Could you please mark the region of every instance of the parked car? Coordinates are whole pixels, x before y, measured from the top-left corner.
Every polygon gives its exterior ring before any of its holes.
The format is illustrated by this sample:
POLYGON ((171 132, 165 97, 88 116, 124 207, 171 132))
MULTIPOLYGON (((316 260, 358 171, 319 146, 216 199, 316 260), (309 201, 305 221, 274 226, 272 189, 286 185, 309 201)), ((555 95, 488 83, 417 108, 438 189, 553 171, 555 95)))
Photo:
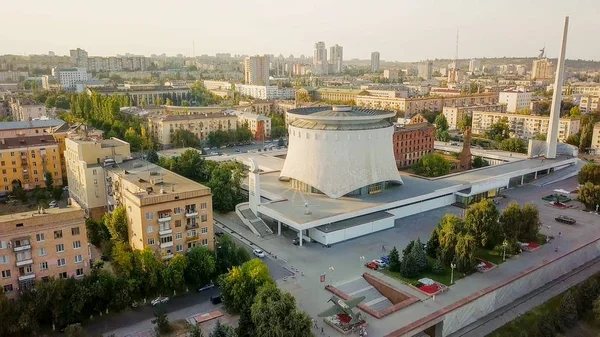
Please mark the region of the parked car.
POLYGON ((210 300, 212 304, 216 305, 222 303, 222 299, 220 293, 219 295, 213 296, 210 297, 210 300))
POLYGON ((55 200, 54 200, 50 202, 48 206, 50 208, 54 208, 58 207, 58 202, 55 200))
POLYGON ((379 268, 383 268, 382 269, 387 267, 387 262, 386 264, 383 260, 379 259, 376 259, 371 262, 375 263, 379 268))
POLYGON ((215 236, 220 237, 224 235, 224 233, 222 232, 215 232, 215 236))
POLYGON ((212 288, 215 286, 213 282, 209 283, 197 289, 197 292, 201 292, 212 288))
POLYGON ((152 301, 151 302, 152 306, 155 306, 159 304, 163 304, 169 302, 169 297, 162 297, 160 296, 158 297, 152 301))
POLYGON ((554 219, 558 222, 565 224, 572 225, 576 224, 576 220, 570 217, 564 216, 565 215, 561 215, 557 217, 554 219))
POLYGON ((366 267, 373 270, 378 270, 378 268, 379 268, 377 264, 373 262, 369 262, 365 264, 366 267))
POLYGON ((253 252, 254 255, 260 258, 264 258, 265 256, 265 252, 260 249, 254 249, 253 252))
POLYGON ((385 256, 383 256, 379 259, 382 260, 384 262, 385 262, 386 265, 389 265, 389 256, 387 255, 385 256))

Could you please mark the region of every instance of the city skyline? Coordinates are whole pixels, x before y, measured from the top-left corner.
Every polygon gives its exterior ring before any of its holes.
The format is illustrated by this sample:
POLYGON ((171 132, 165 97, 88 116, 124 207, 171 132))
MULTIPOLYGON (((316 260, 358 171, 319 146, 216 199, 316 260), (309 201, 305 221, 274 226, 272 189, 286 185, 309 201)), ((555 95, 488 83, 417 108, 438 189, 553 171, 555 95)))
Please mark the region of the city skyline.
POLYGON ((16 33, 9 30, 0 31, 0 37, 4 42, 0 47, 0 54, 45 54, 52 50, 58 55, 67 55, 69 49, 80 47, 88 51, 90 55, 103 56, 128 53, 145 55, 158 54, 194 56, 205 54, 226 53, 245 55, 265 54, 310 55, 315 41, 324 41, 328 47, 337 44, 344 47, 344 59, 368 60, 372 51, 380 51, 382 61, 397 61, 414 62, 426 59, 447 59, 455 57, 455 30, 460 29, 459 59, 490 57, 533 57, 541 47, 546 46, 548 57, 557 58, 559 49, 558 38, 561 33, 557 27, 564 15, 577 8, 577 14, 573 20, 568 59, 600 59, 600 47, 591 43, 588 37, 600 30, 600 25, 593 16, 600 10, 600 3, 584 0, 548 5, 542 1, 521 2, 507 1, 493 6, 466 0, 460 4, 428 1, 402 4, 388 0, 377 8, 388 8, 369 19, 364 14, 363 3, 351 0, 342 9, 333 1, 299 7, 275 6, 273 1, 267 0, 255 3, 251 21, 247 20, 248 12, 231 12, 231 3, 185 4, 186 11, 177 10, 184 3, 176 1, 169 6, 177 13, 177 20, 155 9, 164 5, 153 0, 144 8, 137 8, 135 4, 121 3, 110 0, 91 15, 79 16, 74 0, 65 0, 58 4, 35 0, 26 10, 14 2, 6 3, 6 26, 21 27, 16 33), (343 18, 339 25, 330 25, 332 18, 326 13, 335 13, 336 18, 343 18), (228 14, 225 26, 223 15, 201 15, 207 12, 228 14), (478 15, 454 15, 458 12, 478 15))

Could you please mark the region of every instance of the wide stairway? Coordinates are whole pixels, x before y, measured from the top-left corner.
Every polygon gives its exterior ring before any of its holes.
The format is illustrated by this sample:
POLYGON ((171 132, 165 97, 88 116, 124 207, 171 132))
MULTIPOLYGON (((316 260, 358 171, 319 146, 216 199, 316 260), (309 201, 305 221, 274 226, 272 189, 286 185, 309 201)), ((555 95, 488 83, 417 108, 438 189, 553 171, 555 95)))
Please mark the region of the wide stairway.
POLYGON ((394 305, 388 298, 383 295, 363 278, 360 277, 341 284, 335 285, 336 288, 352 298, 363 296, 365 296, 365 300, 360 303, 368 306, 377 311, 382 311, 394 305))
POLYGON ((241 219, 247 226, 251 227, 250 229, 257 235, 261 237, 265 237, 265 236, 273 234, 272 230, 271 230, 263 220, 255 215, 247 206, 242 206, 238 208, 239 212, 243 218, 241 219))

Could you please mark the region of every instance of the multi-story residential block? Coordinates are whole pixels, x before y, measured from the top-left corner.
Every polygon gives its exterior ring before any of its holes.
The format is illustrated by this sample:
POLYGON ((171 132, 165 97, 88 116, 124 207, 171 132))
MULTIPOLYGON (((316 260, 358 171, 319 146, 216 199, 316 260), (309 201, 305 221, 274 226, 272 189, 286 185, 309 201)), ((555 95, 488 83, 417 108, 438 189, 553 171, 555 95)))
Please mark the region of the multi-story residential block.
POLYGON ((228 131, 237 129, 237 115, 223 112, 218 113, 193 114, 171 115, 160 114, 155 116, 149 117, 147 121, 149 130, 156 140, 162 147, 169 148, 171 145, 171 140, 172 136, 176 130, 186 130, 193 133, 201 140, 207 140, 209 133, 219 130, 228 131))
POLYGON ((503 91, 499 93, 499 103, 507 105, 507 111, 510 113, 514 113, 526 108, 529 108, 532 98, 532 93, 524 90, 509 90, 507 91, 503 91))
POLYGON ((213 248, 214 242, 212 195, 210 188, 176 174, 159 166, 140 160, 129 160, 107 169, 107 179, 104 185, 107 189, 109 205, 123 205, 127 213, 130 245, 135 249, 151 248, 160 256, 165 259, 170 259, 177 253, 183 254, 190 248, 197 246, 203 246, 213 248))
POLYGON ((380 65, 380 53, 376 51, 371 53, 371 72, 375 72, 379 71, 380 65))
POLYGON ((337 74, 338 73, 342 73, 343 69, 343 47, 336 44, 335 46, 331 46, 330 49, 330 62, 329 62, 331 69, 331 73, 337 74))
POLYGON ((28 72, 24 71, 1 71, 0 74, 0 82, 10 82, 14 83, 19 82, 23 79, 29 77, 28 72))
POLYGON ((399 70, 385 69, 383 73, 383 77, 391 81, 397 81, 399 78, 399 70))
POLYGON ((33 100, 15 97, 11 97, 9 105, 12 114, 13 120, 18 121, 30 121, 34 119, 38 119, 42 117, 47 115, 47 111, 45 105, 39 104, 33 100))
POLYGON ((430 89, 430 95, 433 96, 443 96, 447 97, 456 96, 460 96, 463 92, 459 89, 447 88, 443 88, 435 87, 430 89))
POLYGON ((206 89, 211 91, 216 90, 223 91, 227 91, 232 89, 232 85, 230 82, 224 81, 208 80, 204 80, 203 83, 206 89))
POLYGON ((237 127, 247 127, 252 133, 255 139, 261 141, 259 140, 269 139, 271 136, 271 118, 265 116, 261 114, 257 114, 248 112, 229 110, 228 113, 235 114, 237 117, 237 127))
POLYGON ((550 80, 554 78, 555 69, 553 63, 549 59, 545 58, 534 59, 532 66, 531 79, 540 80, 550 80))
POLYGON ((258 99, 265 99, 269 100, 284 99, 294 99, 296 90, 293 88, 288 88, 276 86, 252 85, 240 84, 235 86, 235 90, 241 94, 252 97, 258 99))
POLYGON ((485 111, 502 112, 506 112, 506 104, 491 104, 487 105, 483 105, 461 106, 445 106, 442 111, 448 123, 450 131, 458 128, 458 123, 467 115, 472 117, 473 111, 485 111))
POLYGON ((433 72, 433 63, 429 60, 425 60, 427 61, 420 62, 417 67, 418 71, 418 77, 422 78, 425 80, 430 80, 432 76, 433 72))
POLYGON ((479 71, 481 68, 481 61, 477 59, 471 59, 469 63, 469 72, 471 72, 471 73, 479 71))
POLYGON ((600 97, 598 96, 582 96, 580 99, 580 112, 584 114, 600 111, 600 97))
POLYGON ((600 154, 600 122, 594 124, 593 135, 591 145, 591 150, 596 154, 600 154))
POLYGON ((400 126, 396 126, 393 136, 394 152, 397 168, 406 167, 416 164, 420 158, 434 150, 435 132, 435 127, 427 122, 422 122, 424 123, 408 124, 400 126))
POLYGON ((107 212, 106 178, 105 173, 105 169, 113 165, 118 165, 131 156, 129 143, 123 141, 115 138, 98 141, 81 139, 66 139, 65 143, 66 145, 65 158, 70 197, 76 201, 84 210, 87 216, 94 219, 99 219, 107 212))
POLYGON ((79 278, 89 273, 90 267, 90 257, 85 222, 84 211, 74 201, 68 207, 54 208, 4 215, 0 215, 0 286, 10 298, 16 297, 20 292, 33 287, 36 281, 43 281, 52 278, 79 278))
POLYGON ((256 56, 246 57, 244 61, 244 69, 245 83, 251 85, 256 85, 269 86, 269 74, 270 60, 268 55, 260 56, 256 56))
POLYGON ((328 73, 327 50, 324 42, 316 42, 314 47, 313 64, 313 73, 316 75, 325 75, 328 73))
MULTIPOLYGON (((549 116, 528 115, 504 113, 473 111, 472 128, 473 134, 485 134, 492 124, 505 120, 508 125, 512 136, 524 139, 530 139, 540 134, 548 134, 549 116)), ((558 139, 563 142, 570 136, 579 132, 580 126, 580 120, 576 118, 561 118, 559 124, 558 139)))
POLYGON ((76 48, 78 49, 70 50, 70 55, 72 66, 80 68, 87 68, 88 66, 88 55, 87 51, 83 50, 84 49, 76 48))
POLYGON ((153 105, 157 104, 159 98, 165 103, 167 98, 175 98, 180 100, 190 94, 190 88, 175 88, 144 84, 146 85, 127 85, 122 88, 115 89, 113 88, 89 88, 86 90, 88 94, 95 92, 105 96, 120 95, 128 96, 131 102, 136 106, 149 105, 153 105))
POLYGON ((79 83, 88 81, 89 79, 87 71, 87 68, 68 68, 60 69, 52 68, 52 75, 55 76, 58 81, 60 88, 65 91, 75 91, 77 88, 76 84, 79 83))

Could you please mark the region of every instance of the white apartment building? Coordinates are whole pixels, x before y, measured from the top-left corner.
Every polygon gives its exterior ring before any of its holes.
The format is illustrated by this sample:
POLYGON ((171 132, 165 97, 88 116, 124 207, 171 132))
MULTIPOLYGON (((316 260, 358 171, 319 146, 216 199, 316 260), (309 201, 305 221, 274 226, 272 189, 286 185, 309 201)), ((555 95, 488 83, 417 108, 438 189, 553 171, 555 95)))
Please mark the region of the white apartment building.
POLYGON ((244 71, 245 83, 251 85, 262 85, 269 86, 269 74, 270 60, 268 55, 260 56, 256 56, 246 57, 244 61, 244 71))
POLYGON ((327 50, 324 42, 316 42, 314 47, 313 64, 313 73, 316 75, 327 75, 328 71, 327 50))
POLYGON ((295 99, 295 89, 291 88, 286 88, 275 86, 246 85, 236 85, 235 87, 236 91, 243 95, 244 95, 259 99, 265 99, 269 100, 276 99, 295 99))
POLYGON ((525 108, 529 108, 531 101, 532 97, 532 93, 520 90, 513 90, 509 91, 504 91, 499 93, 499 103, 507 105, 507 112, 512 113, 517 112, 525 108))
POLYGON ((331 46, 330 49, 330 58, 331 72, 334 73, 341 73, 343 69, 343 47, 336 44, 335 46, 331 46))
POLYGON ((442 112, 446 119, 448 123, 450 130, 458 129, 458 123, 464 119, 465 115, 472 116, 473 111, 483 111, 502 112, 506 112, 506 105, 502 104, 485 104, 483 105, 478 105, 456 106, 444 106, 442 112))
POLYGON ((56 77, 59 83, 61 89, 65 91, 76 91, 76 83, 88 81, 88 74, 86 68, 70 68, 60 69, 52 68, 52 75, 56 77))
POLYGON ((225 111, 237 115, 237 127, 239 128, 245 126, 251 131, 256 140, 261 140, 271 137, 271 118, 264 116, 265 115, 241 111, 225 111))
POLYGON ((232 86, 233 85, 229 82, 225 81, 205 80, 204 79, 203 83, 206 89, 209 90, 221 90, 225 91, 227 90, 231 90, 232 86))
MULTIPOLYGON (((472 132, 475 134, 485 134, 492 124, 505 120, 509 127, 511 133, 511 137, 516 137, 524 139, 530 139, 540 134, 548 134, 549 116, 526 115, 494 112, 490 112, 474 111, 472 121, 472 132)), ((558 140, 564 142, 570 136, 579 132, 580 128, 580 119, 561 118, 559 124, 559 129, 558 140)))
POLYGON ((469 63, 469 72, 473 73, 474 72, 479 71, 481 67, 481 61, 477 59, 471 59, 469 63))
POLYGON ((376 72, 379 70, 380 66, 380 53, 376 51, 371 53, 371 72, 376 72))
POLYGON ((593 112, 600 111, 600 97, 598 96, 582 96, 580 100, 580 112, 584 114, 590 113, 593 112))
POLYGON ((594 125, 592 141, 591 146, 592 151, 596 154, 600 154, 600 122, 599 122, 594 125))

